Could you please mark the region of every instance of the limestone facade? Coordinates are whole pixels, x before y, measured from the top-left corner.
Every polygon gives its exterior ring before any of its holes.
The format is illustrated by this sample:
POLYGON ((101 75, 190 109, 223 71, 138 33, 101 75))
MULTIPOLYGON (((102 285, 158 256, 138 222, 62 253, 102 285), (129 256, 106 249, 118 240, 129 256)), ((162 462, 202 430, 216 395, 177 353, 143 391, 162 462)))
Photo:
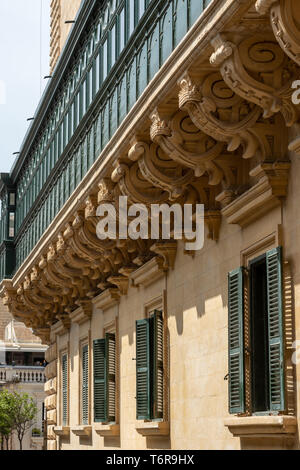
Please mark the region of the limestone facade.
MULTIPOLYGON (((2 281, 2 296, 15 318, 22 319, 50 346, 46 354, 47 366, 46 401, 48 428, 48 449, 278 449, 299 449, 299 365, 293 358, 295 340, 300 340, 300 328, 297 316, 300 254, 298 248, 299 105, 292 102, 293 84, 299 75, 300 10, 292 0, 214 0, 209 6, 150 83, 102 153, 41 239, 34 252, 11 280, 2 281), (230 417, 228 406, 228 273, 241 266, 247 269, 251 261, 280 245, 283 253, 282 287, 284 339, 284 410, 259 416, 251 410, 251 385, 245 385, 245 411, 230 417), (203 250, 187 253, 182 240, 99 240, 96 235, 98 203, 114 203, 118 214, 118 195, 127 196, 129 201, 150 205, 154 203, 205 204, 205 241, 203 250), (136 420, 136 321, 148 318, 155 309, 163 312, 163 408, 161 421, 136 420), (93 341, 102 339, 107 332, 114 332, 116 340, 115 397, 115 421, 98 423, 94 421, 94 388, 93 341), (87 372, 88 379, 83 393, 83 374, 87 372), (83 398, 87 404, 86 417, 82 414, 83 398)), ((249 352, 245 328, 245 376, 249 377, 249 352)))

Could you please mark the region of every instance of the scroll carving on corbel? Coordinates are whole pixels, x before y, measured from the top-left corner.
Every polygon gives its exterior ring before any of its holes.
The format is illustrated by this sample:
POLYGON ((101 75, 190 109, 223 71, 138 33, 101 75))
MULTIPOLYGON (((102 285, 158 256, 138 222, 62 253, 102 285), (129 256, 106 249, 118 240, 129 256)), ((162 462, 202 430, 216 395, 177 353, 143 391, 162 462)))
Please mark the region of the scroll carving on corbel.
POLYGON ((118 162, 111 176, 113 181, 119 185, 122 195, 127 196, 129 201, 132 203, 142 203, 148 205, 154 203, 162 203, 167 201, 169 196, 168 192, 154 186, 153 184, 146 180, 141 172, 138 162, 134 163, 130 166, 124 163, 118 162))
POLYGON ((268 35, 257 34, 242 40, 238 45, 228 40, 223 35, 219 34, 211 42, 215 50, 210 59, 210 63, 214 66, 219 68, 225 82, 232 91, 244 99, 259 106, 263 111, 263 117, 267 118, 278 112, 281 112, 288 127, 292 126, 297 120, 299 115, 297 107, 292 103, 291 96, 293 91, 291 86, 295 77, 293 68, 284 53, 275 40, 274 36, 268 35))
POLYGON ((148 143, 142 141, 134 140, 131 148, 128 154, 128 158, 132 161, 138 161, 140 171, 145 179, 154 185, 169 193, 170 200, 175 200, 183 194, 185 186, 193 179, 193 172, 174 163, 174 159, 170 158, 170 155, 165 153, 161 147, 155 143, 148 144, 148 143))
POLYGON ((260 15, 264 15, 270 12, 271 23, 274 33, 276 39, 283 50, 296 64, 300 65, 300 15, 299 2, 294 0, 257 0, 255 7, 257 11, 260 15))
POLYGON ((180 80, 179 105, 180 109, 186 110, 195 126, 213 138, 220 142, 227 143, 227 147, 228 151, 236 151, 241 145, 243 149, 243 158, 247 159, 253 157, 260 148, 260 142, 256 135, 254 127, 261 114, 261 110, 256 106, 250 104, 242 99, 225 84, 222 78, 219 74, 214 73, 207 76, 202 85, 200 91, 200 87, 194 83, 190 76, 186 73, 180 80))
POLYGON ((176 162, 182 165, 193 169, 196 177, 199 177, 206 173, 209 175, 209 184, 216 185, 222 180, 223 174, 219 167, 215 164, 214 160, 219 156, 222 151, 224 146, 221 142, 217 142, 209 136, 201 132, 192 122, 190 117, 181 112, 176 114, 169 124, 162 119, 156 109, 151 115, 152 123, 150 131, 151 139, 161 147, 165 154, 172 158, 176 162), (194 151, 187 149, 188 145, 194 148, 194 151))
POLYGON ((299 2, 292 0, 281 1, 274 4, 271 9, 271 23, 276 38, 283 51, 298 65, 300 65, 300 15, 299 2))

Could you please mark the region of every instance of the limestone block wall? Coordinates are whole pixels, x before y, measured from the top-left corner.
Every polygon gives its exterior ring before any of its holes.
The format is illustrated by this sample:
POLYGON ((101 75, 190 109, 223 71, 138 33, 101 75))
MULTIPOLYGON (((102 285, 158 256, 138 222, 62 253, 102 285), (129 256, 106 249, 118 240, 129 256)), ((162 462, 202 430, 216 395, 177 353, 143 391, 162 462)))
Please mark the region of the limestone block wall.
POLYGON ((63 48, 68 35, 71 28, 73 24, 65 24, 65 21, 74 20, 79 7, 82 0, 51 0, 51 21, 50 25, 51 29, 50 44, 50 72, 52 72, 63 48))
POLYGON ((56 436, 53 429, 57 423, 57 415, 56 408, 57 402, 56 398, 57 388, 57 358, 56 360, 57 350, 56 343, 52 342, 45 354, 45 358, 48 363, 47 367, 45 369, 45 373, 47 380, 45 384, 45 392, 46 394, 45 405, 47 416, 47 450, 56 450, 56 436))

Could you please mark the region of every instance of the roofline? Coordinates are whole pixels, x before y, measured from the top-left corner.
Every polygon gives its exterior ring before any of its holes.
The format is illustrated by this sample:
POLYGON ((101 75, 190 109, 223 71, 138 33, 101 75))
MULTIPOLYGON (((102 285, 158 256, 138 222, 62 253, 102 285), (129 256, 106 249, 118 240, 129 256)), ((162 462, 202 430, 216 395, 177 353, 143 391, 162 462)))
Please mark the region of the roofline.
POLYGON ((66 69, 69 64, 71 58, 80 38, 84 31, 86 24, 89 19, 92 12, 98 2, 95 0, 82 0, 82 2, 77 13, 75 22, 69 34, 66 42, 50 79, 45 89, 37 108, 32 122, 26 133, 20 149, 20 154, 15 161, 11 170, 10 174, 12 182, 15 183, 22 167, 27 157, 34 139, 35 139, 48 111, 54 97, 58 89, 66 69))

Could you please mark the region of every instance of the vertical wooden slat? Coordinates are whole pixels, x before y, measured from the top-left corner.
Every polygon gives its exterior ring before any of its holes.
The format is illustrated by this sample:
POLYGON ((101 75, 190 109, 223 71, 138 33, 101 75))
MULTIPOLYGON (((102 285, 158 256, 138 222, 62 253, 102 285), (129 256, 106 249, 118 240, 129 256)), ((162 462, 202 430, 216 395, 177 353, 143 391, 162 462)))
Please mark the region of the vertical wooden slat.
POLYGON ((106 393, 106 339, 100 339, 93 342, 94 373, 94 422, 106 422, 107 418, 106 393))
POLYGON ((229 344, 228 350, 229 370, 229 413, 233 414, 237 413, 241 413, 245 411, 245 403, 244 364, 244 336, 243 305, 243 268, 238 268, 228 274, 228 322, 229 344))
POLYGON ((151 415, 150 408, 150 367, 149 322, 147 318, 136 322, 136 378, 137 398, 136 396, 137 404, 137 420, 143 420, 150 419, 151 415))
POLYGON ((283 411, 285 407, 284 378, 284 358, 283 335, 283 317, 282 286, 282 256, 281 247, 266 252, 267 270, 267 287, 268 309, 268 324, 269 346, 269 378, 270 400, 270 411, 283 411))

